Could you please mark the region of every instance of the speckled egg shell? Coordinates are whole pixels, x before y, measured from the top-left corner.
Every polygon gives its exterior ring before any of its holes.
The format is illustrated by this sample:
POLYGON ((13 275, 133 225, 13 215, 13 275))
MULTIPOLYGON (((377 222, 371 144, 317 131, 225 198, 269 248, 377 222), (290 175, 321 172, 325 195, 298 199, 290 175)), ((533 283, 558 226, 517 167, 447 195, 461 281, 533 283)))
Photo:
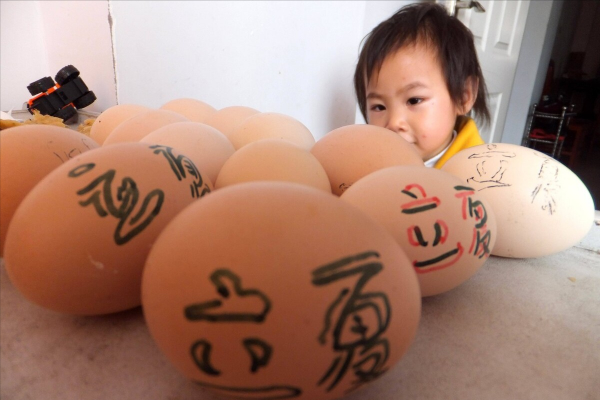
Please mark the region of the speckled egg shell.
POLYGON ((229 138, 237 128, 244 120, 253 115, 259 113, 259 111, 250 107, 240 106, 230 106, 219 110, 209 116, 205 121, 206 124, 212 126, 229 138))
POLYGON ((409 143, 398 135, 387 129, 372 125, 363 125, 358 124, 340 127, 328 133, 315 144, 311 151, 324 167, 331 183, 332 192, 339 196, 356 181, 368 174, 382 168, 398 165, 416 165, 424 167, 424 163, 409 143))
POLYGON ((94 121, 90 130, 90 137, 100 145, 102 145, 106 139, 118 125, 130 118, 140 113, 151 110, 149 109, 151 108, 140 105, 132 104, 119 104, 111 107, 100 113, 94 121))

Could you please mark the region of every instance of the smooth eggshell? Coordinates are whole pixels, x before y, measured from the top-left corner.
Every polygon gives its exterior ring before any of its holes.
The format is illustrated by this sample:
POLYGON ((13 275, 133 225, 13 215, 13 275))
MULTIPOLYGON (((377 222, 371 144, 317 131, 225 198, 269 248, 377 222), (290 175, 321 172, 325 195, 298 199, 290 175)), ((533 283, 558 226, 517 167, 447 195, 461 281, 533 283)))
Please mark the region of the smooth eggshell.
POLYGON ((90 130, 90 137, 100 145, 102 145, 106 139, 116 127, 126 120, 140 113, 151 110, 149 108, 144 106, 133 104, 119 104, 111 107, 100 113, 94 121, 90 130))
POLYGON ((137 143, 128 143, 101 148, 81 154, 52 171, 26 196, 14 215, 7 234, 5 250, 5 267, 11 281, 24 297, 41 306, 58 312, 82 315, 96 315, 121 311, 141 305, 140 290, 142 271, 147 255, 155 239, 170 220, 186 206, 211 190, 210 184, 201 177, 191 161, 166 147, 137 143))
POLYGON ((218 176, 215 187, 217 189, 237 183, 262 180, 295 182, 307 185, 331 193, 329 180, 324 169, 316 158, 307 150, 287 141, 279 139, 266 139, 251 143, 236 151, 224 164, 218 176))
POLYGON ((173 123, 190 121, 187 118, 180 114, 171 111, 161 110, 148 110, 133 116, 116 127, 103 143, 103 146, 129 142, 137 142, 155 130, 173 123))
POLYGON ((370 174, 357 181, 341 195, 341 199, 357 207, 383 225, 407 254, 417 274, 423 296, 437 295, 457 287, 477 272, 488 258, 496 240, 496 222, 493 212, 487 202, 471 188, 467 187, 462 180, 451 174, 436 169, 413 166, 397 166, 383 169, 370 174))
POLYGON ((188 121, 190 122, 178 122, 170 124, 155 130, 143 138, 140 142, 151 143, 156 143, 172 147, 191 159, 204 176, 206 176, 214 184, 223 165, 235 151, 234 147, 228 139, 218 130, 206 124, 188 121))
POLYGON ((82 153, 100 147, 95 141, 80 133, 70 129, 46 125, 24 125, 4 130, 0 132, 0 239, 0 256, 4 251, 4 245, 9 224, 15 211, 30 190, 45 176, 68 160, 82 153))
POLYGON ((270 113, 259 113, 252 115, 247 118, 230 134, 229 138, 236 149, 238 149, 249 143, 263 139, 281 139, 289 141, 301 147, 309 150, 314 145, 315 140, 308 128, 299 121, 293 117, 278 113, 268 112, 270 113))
POLYGON ((235 130, 246 118, 259 113, 259 111, 249 107, 241 106, 230 106, 219 110, 208 117, 205 122, 208 125, 212 126, 229 138, 235 130))
POLYGON ((176 112, 184 116, 190 121, 203 123, 213 114, 217 111, 213 106, 200 100, 189 98, 178 98, 170 101, 162 105, 159 109, 176 112))
POLYGON ((505 257, 522 258, 534 258, 552 254, 567 249, 580 241, 591 229, 594 218, 594 204, 591 195, 581 180, 564 165, 544 154, 532 149, 516 145, 501 143, 495 143, 469 148, 461 151, 448 160, 442 169, 459 177, 472 187, 491 204, 498 222, 498 238, 492 254, 505 257))
POLYGON ((250 182, 223 188, 188 207, 171 222, 157 240, 148 258, 142 280, 142 299, 145 318, 151 334, 161 350, 178 370, 198 384, 220 394, 243 398, 294 398, 310 400, 335 399, 371 381, 398 362, 414 338, 420 316, 420 295, 416 276, 406 256, 386 230, 363 213, 334 196, 304 185, 282 182, 250 182))
POLYGON ((320 139, 313 147, 311 151, 325 169, 331 183, 332 193, 340 195, 357 180, 377 170, 387 167, 398 165, 409 165, 424 166, 423 161, 409 143, 398 135, 387 129, 378 126, 355 124, 341 127, 333 130, 320 139))

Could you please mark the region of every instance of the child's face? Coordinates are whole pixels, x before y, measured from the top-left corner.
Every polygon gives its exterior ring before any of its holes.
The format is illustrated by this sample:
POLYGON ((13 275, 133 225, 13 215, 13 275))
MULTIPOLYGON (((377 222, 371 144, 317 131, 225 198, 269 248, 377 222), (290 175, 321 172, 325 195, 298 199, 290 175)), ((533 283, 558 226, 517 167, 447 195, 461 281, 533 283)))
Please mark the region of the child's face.
POLYGON ((457 116, 462 114, 462 110, 453 103, 449 94, 440 64, 432 51, 423 45, 418 44, 413 46, 405 46, 385 58, 378 73, 373 73, 367 86, 367 109, 368 123, 387 128, 398 134, 413 145, 424 161, 428 160, 442 151, 450 143, 457 116))

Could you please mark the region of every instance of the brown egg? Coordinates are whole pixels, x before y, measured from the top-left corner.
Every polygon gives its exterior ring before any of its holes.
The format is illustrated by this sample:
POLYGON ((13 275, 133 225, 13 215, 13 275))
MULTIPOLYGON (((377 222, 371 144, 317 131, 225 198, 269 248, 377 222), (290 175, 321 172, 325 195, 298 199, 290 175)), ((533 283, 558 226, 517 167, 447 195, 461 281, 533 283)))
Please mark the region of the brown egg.
POLYGON ((496 240, 496 220, 489 204, 473 189, 465 185, 463 181, 455 176, 437 169, 414 166, 397 166, 378 170, 358 180, 339 197, 357 207, 383 225, 407 254, 418 276, 422 295, 427 296, 436 295, 457 287, 477 272, 488 258, 496 240))
POLYGON ((144 106, 132 104, 122 104, 120 105, 112 106, 101 113, 94 121, 90 130, 90 137, 100 145, 102 145, 106 139, 119 124, 136 115, 145 111, 149 111, 151 109, 144 106))
POLYGON ((387 129, 372 125, 363 125, 358 124, 340 127, 328 133, 315 144, 311 151, 325 169, 331 183, 332 193, 340 195, 357 180, 373 172, 383 168, 398 165, 407 165, 424 166, 423 161, 410 144, 398 135, 387 129))
POLYGON ((260 113, 252 115, 244 120, 231 134, 229 138, 237 150, 247 144, 258 140, 271 138, 287 140, 301 147, 309 150, 314 145, 315 140, 310 131, 299 121, 287 115, 272 112, 270 113, 260 113))
POLYGON ((208 125, 212 126, 229 138, 238 126, 247 118, 255 114, 259 113, 259 111, 249 107, 239 106, 231 106, 219 110, 208 117, 205 122, 208 125))
POLYGON ((178 98, 170 101, 161 106, 160 109, 176 112, 184 116, 191 121, 204 123, 208 117, 217 111, 214 107, 202 101, 191 98, 178 98))
POLYGON ((82 153, 100 147, 97 143, 83 134, 69 129, 46 125, 24 125, 8 129, 0 132, 0 228, 0 255, 4 254, 4 243, 8 226, 16 209, 29 191, 45 176, 68 160, 82 153))
POLYGON ((498 221, 498 238, 492 254, 505 257, 520 258, 535 258, 560 252, 576 244, 585 237, 592 227, 595 213, 594 202, 588 190, 581 180, 568 168, 551 157, 530 148, 504 143, 492 143, 473 147, 463 150, 449 159, 442 169, 457 176, 463 180, 492 205, 498 221))
POLYGON ((330 184, 326 172, 317 159, 307 150, 287 141, 279 139, 264 139, 249 144, 238 150, 225 162, 219 174, 215 185, 216 189, 243 182, 263 180, 295 182, 307 185, 331 193, 330 184))
POLYGON ((146 323, 158 346, 176 368, 188 378, 218 394, 247 398, 290 398, 321 400, 337 398, 370 382, 398 362, 414 338, 420 315, 420 295, 416 275, 404 253, 385 229, 363 213, 335 196, 307 186, 284 182, 249 182, 221 189, 188 207, 169 224, 153 247, 147 261, 142 280, 142 299, 146 323))
POLYGON ((142 143, 128 143, 100 148, 81 154, 52 171, 27 195, 15 213, 8 230, 5 246, 5 267, 11 281, 24 297, 41 306, 61 313, 92 315, 116 312, 141 305, 140 290, 142 270, 148 253, 154 241, 165 226, 179 211, 212 189, 210 183, 202 178, 191 161, 167 147, 142 143))
POLYGON ((137 142, 155 130, 173 123, 190 121, 187 118, 180 114, 171 111, 161 110, 148 110, 128 119, 115 128, 111 134, 104 141, 103 146, 129 142, 137 142))
POLYGON ((190 122, 177 122, 158 129, 143 138, 140 142, 161 144, 172 147, 181 153, 190 158, 202 173, 205 176, 214 184, 221 168, 226 161, 235 151, 234 147, 228 139, 220 132, 214 128, 206 124, 188 121, 190 122))

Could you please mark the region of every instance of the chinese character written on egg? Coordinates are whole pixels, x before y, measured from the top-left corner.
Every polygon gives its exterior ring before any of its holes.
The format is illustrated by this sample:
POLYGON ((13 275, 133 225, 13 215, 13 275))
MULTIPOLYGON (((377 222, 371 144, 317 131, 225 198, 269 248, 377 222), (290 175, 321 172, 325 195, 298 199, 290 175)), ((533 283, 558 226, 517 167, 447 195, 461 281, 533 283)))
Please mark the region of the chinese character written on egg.
POLYGON ((463 220, 473 220, 474 224, 472 240, 468 250, 468 253, 476 256, 481 259, 490 255, 491 232, 488 230, 487 223, 488 218, 485 206, 480 200, 473 200, 472 197, 476 191, 472 188, 463 186, 456 186, 453 188, 459 192, 454 195, 458 198, 462 200, 462 216, 463 220))
POLYGON ((192 183, 190 184, 191 194, 193 198, 198 198, 203 196, 211 191, 209 186, 204 181, 200 172, 196 166, 188 157, 181 155, 176 156, 173 152, 173 148, 171 147, 160 145, 153 145, 149 147, 153 149, 155 154, 162 154, 168 161, 170 166, 178 180, 181 181, 185 179, 188 175, 193 179, 192 183))
POLYGON ((467 179, 467 183, 472 184, 476 184, 477 190, 481 190, 490 188, 507 187, 512 185, 506 182, 504 175, 508 168, 510 159, 517 157, 514 152, 500 151, 495 144, 487 144, 487 151, 470 155, 467 159, 474 159, 478 160, 476 166, 476 173, 467 179))
POLYGON ((318 268, 313 273, 313 285, 320 286, 340 284, 342 288, 337 297, 328 308, 325 317, 325 325, 319 337, 319 342, 323 345, 327 344, 327 338, 331 340, 331 347, 338 354, 317 384, 322 385, 329 381, 327 390, 332 391, 350 370, 354 375, 353 384, 347 392, 351 391, 381 375, 387 370, 384 366, 389 356, 389 342, 383 335, 387 329, 390 318, 390 306, 387 294, 365 290, 365 285, 383 269, 378 253, 370 251, 342 259, 318 268))
MULTIPOLYGON (((75 193, 80 196, 89 196, 84 200, 78 202, 83 207, 92 206, 100 217, 105 217, 109 215, 119 220, 114 235, 116 245, 124 245, 145 229, 160 212, 165 196, 163 191, 159 189, 152 190, 144 197, 141 204, 134 213, 140 197, 140 192, 135 181, 130 177, 123 177, 120 185, 113 189, 113 184, 116 174, 116 170, 111 169, 96 177, 75 193)), ((72 178, 88 177, 90 172, 97 166, 93 163, 87 163, 79 166, 69 171, 68 176, 72 178)))
MULTIPOLYGON (((455 264, 462 256, 464 252, 464 248, 460 241, 455 244, 445 245, 449 236, 449 228, 447 223, 442 219, 436 219, 433 224, 434 237, 425 238, 421 225, 413 225, 407 228, 408 243, 412 246, 431 249, 428 253, 428 257, 424 259, 413 260, 413 265, 417 273, 427 273, 443 269, 455 264)), ((437 208, 441 205, 441 200, 437 197, 428 197, 424 188, 420 185, 415 183, 407 185, 402 192, 406 197, 405 202, 400 205, 402 214, 411 214, 434 213, 437 208)))
MULTIPOLYGON (((218 269, 211 274, 210 279, 216 290, 216 297, 206 301, 189 305, 184 308, 184 314, 186 319, 191 322, 204 322, 214 324, 260 324, 265 321, 271 308, 271 301, 264 293, 257 289, 251 289, 243 287, 241 278, 228 269, 218 269)), ((286 399, 300 396, 302 392, 299 388, 287 385, 275 385, 256 387, 237 387, 214 384, 200 381, 195 382, 200 385, 209 388, 218 390, 226 394, 240 396, 246 395, 252 398, 286 399)), ((259 337, 240 338, 241 350, 239 357, 239 363, 249 362, 249 374, 256 374, 268 366, 274 350, 271 344, 259 337)), ((190 354, 195 364, 202 373, 211 377, 218 377, 223 373, 222 368, 213 364, 212 358, 213 352, 226 349, 214 349, 212 340, 208 338, 201 338, 192 343, 190 350, 190 354)), ((230 346, 235 346, 235 343, 226 343, 230 346)))

